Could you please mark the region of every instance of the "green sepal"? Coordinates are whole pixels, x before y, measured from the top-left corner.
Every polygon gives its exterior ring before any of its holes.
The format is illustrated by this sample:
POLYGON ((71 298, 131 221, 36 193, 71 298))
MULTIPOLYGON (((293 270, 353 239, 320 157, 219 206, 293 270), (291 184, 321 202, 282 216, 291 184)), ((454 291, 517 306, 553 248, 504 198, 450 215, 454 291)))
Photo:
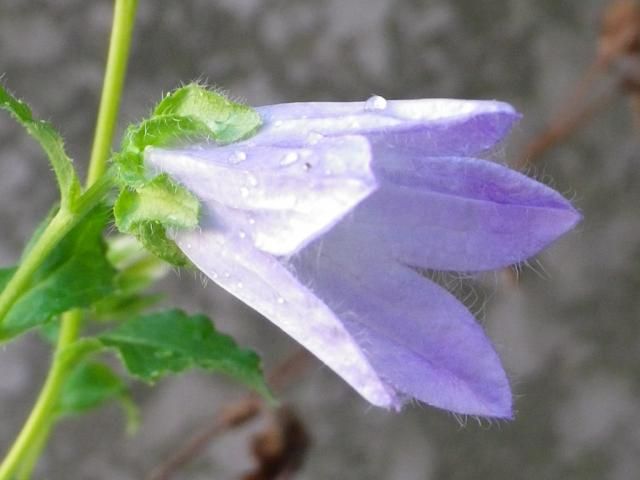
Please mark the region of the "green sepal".
POLYGON ((212 138, 219 144, 225 144, 235 142, 248 137, 255 133, 261 125, 261 118, 256 111, 245 105, 231 101, 222 94, 212 91, 196 83, 192 83, 175 90, 167 95, 157 106, 152 116, 173 115, 195 118, 205 123, 210 130, 212 138))
POLYGON ((0 84, 0 108, 8 111, 13 118, 24 127, 27 131, 40 145, 47 156, 55 174, 60 191, 62 207, 73 209, 75 203, 81 192, 80 184, 71 160, 65 152, 64 143, 60 135, 49 122, 34 119, 31 111, 27 104, 12 95, 0 84))
POLYGON ((135 190, 123 190, 115 203, 114 210, 116 225, 121 232, 132 233, 152 253, 172 264, 181 266, 188 263, 186 258, 171 239, 166 236, 166 228, 185 229, 192 229, 198 227, 199 211, 200 207, 199 202, 190 192, 171 181, 167 175, 162 174, 135 190))
POLYGON ((188 191, 171 180, 166 174, 161 174, 134 191, 126 189, 122 191, 115 204, 114 211, 116 225, 120 231, 130 232, 139 224, 145 222, 158 222, 167 227, 173 227, 179 229, 192 229, 198 226, 199 214, 199 201, 188 191))
POLYGON ((105 345, 116 349, 126 368, 130 374, 144 381, 151 383, 171 373, 176 373, 195 367, 220 372, 242 382, 267 397, 271 398, 262 373, 259 357, 255 353, 240 348, 232 338, 215 330, 213 324, 206 316, 198 315, 190 316, 179 310, 169 310, 163 312, 137 317, 123 323, 111 331, 102 334, 98 337, 105 345))
POLYGON ((188 260, 176 245, 166 234, 168 229, 193 229, 198 225, 199 202, 191 193, 171 180, 165 175, 154 176, 154 172, 146 170, 144 163, 144 150, 150 147, 163 148, 178 147, 190 142, 211 141, 221 144, 237 141, 247 137, 256 132, 262 122, 258 113, 244 105, 233 102, 221 95, 196 84, 191 84, 180 88, 169 94, 157 105, 150 118, 128 128, 123 140, 121 151, 114 156, 121 190, 114 209, 116 224, 121 232, 133 234, 150 251, 171 264, 182 266, 188 264, 188 260))
POLYGON ((29 286, 8 311, 0 328, 0 341, 13 337, 29 329, 43 324, 60 314, 73 308, 89 307, 92 303, 114 291, 114 279, 115 271, 106 258, 106 250, 102 236, 108 217, 106 208, 99 207, 90 213, 63 238, 33 275, 29 286))
POLYGON ((211 137, 211 132, 207 125, 196 118, 173 115, 164 115, 150 118, 128 128, 124 136, 121 151, 114 157, 118 170, 118 178, 121 184, 130 188, 138 188, 153 178, 153 174, 146 173, 144 165, 144 150, 148 147, 175 147, 190 141, 201 141, 211 137))

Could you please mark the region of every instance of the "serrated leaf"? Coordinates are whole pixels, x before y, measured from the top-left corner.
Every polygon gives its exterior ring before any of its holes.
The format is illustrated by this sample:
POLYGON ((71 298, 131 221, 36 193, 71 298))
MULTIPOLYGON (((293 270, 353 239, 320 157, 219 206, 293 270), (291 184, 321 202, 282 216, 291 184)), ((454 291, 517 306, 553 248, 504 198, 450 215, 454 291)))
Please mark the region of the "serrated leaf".
POLYGON ((219 93, 209 90, 195 83, 177 89, 170 93, 159 103, 154 111, 154 116, 165 115, 176 115, 195 118, 206 124, 211 131, 212 138, 218 143, 226 144, 238 141, 251 135, 260 127, 261 121, 259 114, 248 106, 234 102, 219 93))
POLYGON ((61 194, 61 203, 62 207, 72 206, 81 191, 80 184, 70 158, 66 154, 62 138, 49 122, 34 119, 31 110, 25 103, 11 95, 4 87, 0 84, 0 108, 9 112, 14 119, 24 127, 27 131, 40 145, 46 154, 54 170, 61 194))
POLYGON ((76 367, 65 383, 58 403, 57 414, 62 416, 82 414, 99 407, 110 401, 116 400, 120 403, 127 417, 127 430, 132 430, 138 422, 139 417, 137 409, 131 399, 128 385, 108 366, 102 363, 94 362, 83 362, 76 367))
POLYGON ((106 251, 102 235, 107 219, 106 209, 100 207, 89 214, 67 234, 34 274, 29 287, 15 302, 8 312, 0 329, 0 340, 10 338, 31 328, 45 323, 54 317, 72 308, 86 307, 113 291, 115 271, 105 257, 106 251))
POLYGON ((134 376, 148 382, 153 382, 170 373, 176 373, 195 367, 221 372, 240 381, 268 397, 269 395, 262 373, 258 356, 254 353, 240 348, 232 338, 215 330, 212 323, 206 316, 198 315, 190 316, 179 310, 171 310, 135 318, 122 324, 115 329, 100 336, 100 340, 106 345, 117 349, 128 371, 134 376))

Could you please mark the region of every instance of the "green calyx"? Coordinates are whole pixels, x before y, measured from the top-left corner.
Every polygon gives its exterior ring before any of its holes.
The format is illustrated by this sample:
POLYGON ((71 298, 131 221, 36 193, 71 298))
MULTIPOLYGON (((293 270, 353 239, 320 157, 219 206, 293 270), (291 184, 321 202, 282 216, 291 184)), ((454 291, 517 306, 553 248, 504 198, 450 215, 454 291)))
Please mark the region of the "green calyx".
POLYGON ((144 152, 147 147, 172 148, 195 142, 212 142, 223 144, 239 141, 255 133, 261 124, 260 116, 249 107, 231 101, 222 95, 194 83, 177 89, 169 94, 158 104, 149 118, 129 128, 125 134, 121 151, 114 156, 121 190, 114 207, 116 225, 121 232, 133 234, 151 252, 172 264, 182 266, 189 262, 167 234, 168 230, 192 229, 198 226, 200 205, 195 196, 164 174, 156 175, 146 169, 144 162, 144 152))

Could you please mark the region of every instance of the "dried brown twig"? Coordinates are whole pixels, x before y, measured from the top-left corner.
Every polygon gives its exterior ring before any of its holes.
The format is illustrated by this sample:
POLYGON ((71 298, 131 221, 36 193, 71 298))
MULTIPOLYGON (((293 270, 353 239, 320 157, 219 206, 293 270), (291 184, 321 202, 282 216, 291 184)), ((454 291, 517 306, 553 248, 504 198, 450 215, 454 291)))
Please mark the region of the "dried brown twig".
MULTIPOLYGON (((545 153, 563 142, 581 127, 611 104, 615 97, 623 93, 629 96, 636 123, 640 128, 640 2, 636 0, 613 0, 603 12, 595 57, 578 82, 555 118, 549 122, 546 128, 525 147, 515 163, 516 168, 524 169, 538 162, 545 153), (596 93, 597 87, 608 78, 613 79, 596 93)), ((517 273, 513 267, 505 270, 508 283, 517 284, 517 273)))
POLYGON ((640 7, 638 0, 615 0, 605 9, 603 13, 595 58, 566 100, 558 115, 548 124, 547 128, 534 138, 524 150, 516 163, 517 167, 524 168, 537 162, 546 152, 564 141, 574 132, 608 106, 617 94, 625 92, 631 95, 634 112, 639 113, 640 101, 640 7), (614 80, 601 92, 592 97, 596 84, 608 75, 613 75, 614 80))
MULTIPOLYGON (((237 401, 223 408, 215 416, 208 426, 192 435, 165 460, 157 466, 147 475, 146 480, 169 480, 174 474, 187 465, 200 455, 213 440, 226 432, 246 424, 251 420, 257 417, 265 408, 262 399, 254 394, 249 394, 237 401)), ((287 358, 275 368, 268 377, 268 384, 275 393, 282 391, 291 381, 299 377, 308 367, 310 358, 306 350, 300 348, 287 358)), ((303 442, 294 445, 297 449, 303 442)), ((255 453, 254 446, 254 454, 258 459, 260 455, 255 453)), ((295 459, 301 456, 296 452, 295 459)))

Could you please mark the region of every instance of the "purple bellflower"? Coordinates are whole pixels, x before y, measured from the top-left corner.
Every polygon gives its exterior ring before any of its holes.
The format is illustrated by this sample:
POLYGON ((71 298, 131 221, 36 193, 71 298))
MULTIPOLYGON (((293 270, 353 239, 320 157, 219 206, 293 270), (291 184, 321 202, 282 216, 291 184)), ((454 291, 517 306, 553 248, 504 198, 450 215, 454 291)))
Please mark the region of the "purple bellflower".
POLYGON ((148 149, 144 160, 153 170, 167 173, 197 196, 204 207, 199 230, 175 233, 175 241, 191 261, 210 278, 272 321, 323 361, 373 405, 397 409, 411 398, 458 413, 503 418, 512 417, 512 394, 497 354, 473 316, 454 296, 422 275, 420 269, 473 272, 497 269, 529 258, 576 225, 581 216, 560 194, 528 177, 480 157, 503 139, 519 116, 508 103, 438 99, 390 101, 376 95, 365 102, 341 103, 296 103, 258 107, 264 125, 253 138, 229 146, 199 145, 183 149, 148 149))

